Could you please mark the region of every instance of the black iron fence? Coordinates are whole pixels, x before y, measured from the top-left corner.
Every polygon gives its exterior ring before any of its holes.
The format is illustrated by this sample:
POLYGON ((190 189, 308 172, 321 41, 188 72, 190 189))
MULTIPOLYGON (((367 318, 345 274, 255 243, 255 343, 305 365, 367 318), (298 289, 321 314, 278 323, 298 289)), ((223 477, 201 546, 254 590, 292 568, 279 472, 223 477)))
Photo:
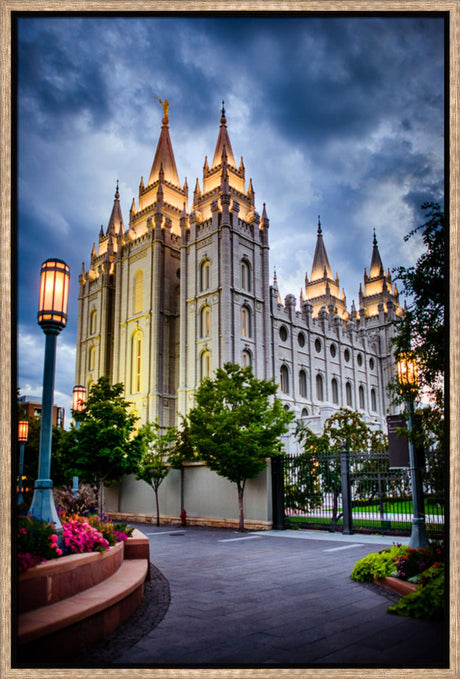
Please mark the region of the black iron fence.
MULTIPOLYGON (((382 533, 392 535, 410 535, 413 513, 410 470, 406 468, 391 469, 388 452, 343 453, 308 454, 304 453, 297 456, 285 456, 273 462, 275 499, 274 506, 274 524, 276 528, 287 527, 316 528, 332 531, 382 533), (345 465, 345 454, 349 464, 345 465)), ((444 461, 442 452, 434 451, 426 454, 421 462, 423 486, 423 502, 427 532, 430 537, 442 537, 444 532, 445 501, 444 496, 444 461)))

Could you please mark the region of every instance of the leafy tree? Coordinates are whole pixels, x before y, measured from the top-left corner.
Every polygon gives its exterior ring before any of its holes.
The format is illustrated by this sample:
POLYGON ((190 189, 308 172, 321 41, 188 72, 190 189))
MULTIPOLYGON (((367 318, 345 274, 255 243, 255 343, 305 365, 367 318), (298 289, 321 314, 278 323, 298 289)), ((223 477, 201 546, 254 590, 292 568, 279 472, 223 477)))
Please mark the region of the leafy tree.
POLYGON ((447 262, 446 251, 446 219, 438 203, 429 202, 422 204, 422 210, 426 211, 428 221, 412 230, 403 240, 407 241, 417 234, 421 234, 425 250, 412 267, 399 267, 395 269, 396 279, 403 282, 403 291, 410 299, 406 313, 397 325, 397 333, 393 341, 396 354, 410 350, 414 351, 417 360, 419 385, 432 393, 439 410, 443 408, 443 383, 446 365, 447 339, 445 324, 445 308, 447 291, 446 282, 447 262))
MULTIPOLYGON (((322 434, 317 435, 300 421, 297 426, 296 435, 303 448, 301 456, 301 476, 299 480, 299 487, 293 492, 300 509, 301 502, 305 502, 305 507, 321 506, 324 493, 331 494, 333 499, 332 518, 332 524, 335 528, 341 515, 338 511, 338 499, 341 493, 341 466, 340 453, 344 448, 351 454, 350 461, 353 465, 353 453, 362 453, 366 451, 380 451, 385 450, 385 439, 381 433, 373 430, 367 425, 358 413, 346 408, 341 408, 325 421, 322 434)), ((361 463, 361 471, 374 472, 373 460, 361 463)), ((363 485, 357 490, 362 496, 376 490, 363 485)))
POLYGON ((78 475, 82 483, 90 483, 98 489, 99 511, 103 514, 103 495, 104 485, 109 485, 119 480, 125 475, 135 472, 142 453, 139 438, 133 438, 136 422, 138 418, 132 411, 130 402, 126 401, 122 395, 124 388, 122 383, 111 385, 108 377, 103 376, 91 387, 84 409, 80 411, 72 411, 73 418, 80 426, 72 426, 65 436, 62 447, 62 454, 73 474, 78 475))
POLYGON ((172 467, 176 469, 180 469, 181 475, 181 510, 184 510, 184 467, 182 463, 199 459, 197 452, 194 448, 190 433, 190 424, 188 418, 182 416, 181 423, 176 429, 175 439, 169 457, 169 462, 172 467))
MULTIPOLYGON (((39 417, 29 416, 26 418, 29 423, 28 438, 24 445, 24 460, 23 475, 25 478, 23 484, 24 488, 23 492, 25 504, 29 504, 32 499, 34 484, 38 474, 38 469, 41 419, 39 417)), ((65 438, 65 432, 61 427, 53 426, 52 429, 51 452, 51 476, 55 487, 63 484, 67 482, 71 479, 71 473, 62 458, 61 451, 61 443, 64 436, 65 438)), ((21 409, 19 419, 25 419, 21 409)), ((18 446, 18 461, 19 459, 19 444, 18 446)))
POLYGON ((145 481, 153 488, 155 495, 157 517, 156 526, 160 525, 159 499, 158 494, 159 487, 171 469, 169 458, 176 435, 175 428, 168 429, 165 433, 161 433, 161 429, 158 421, 145 423, 139 430, 137 437, 142 452, 142 456, 139 462, 136 474, 137 479, 145 481))
POLYGON ((289 423, 293 418, 293 412, 283 410, 281 402, 274 397, 278 388, 274 380, 268 381, 254 378, 251 367, 243 368, 237 364, 227 363, 217 370, 215 378, 205 378, 201 383, 196 393, 196 406, 189 413, 191 439, 201 458, 209 468, 237 485, 239 510, 239 530, 244 532, 244 517, 243 500, 246 480, 253 478, 266 467, 268 457, 275 456, 281 453, 280 436, 287 432, 289 423))

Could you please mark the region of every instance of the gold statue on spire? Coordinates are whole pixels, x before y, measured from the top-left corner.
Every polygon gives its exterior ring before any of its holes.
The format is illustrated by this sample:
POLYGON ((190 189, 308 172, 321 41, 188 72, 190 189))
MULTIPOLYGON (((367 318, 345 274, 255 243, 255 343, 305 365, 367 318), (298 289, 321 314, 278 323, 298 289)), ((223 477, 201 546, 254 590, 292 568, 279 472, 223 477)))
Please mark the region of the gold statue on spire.
POLYGON ((163 112, 164 118, 168 119, 168 115, 169 103, 167 99, 163 100, 157 97, 154 97, 154 99, 158 100, 162 106, 163 108, 163 112))

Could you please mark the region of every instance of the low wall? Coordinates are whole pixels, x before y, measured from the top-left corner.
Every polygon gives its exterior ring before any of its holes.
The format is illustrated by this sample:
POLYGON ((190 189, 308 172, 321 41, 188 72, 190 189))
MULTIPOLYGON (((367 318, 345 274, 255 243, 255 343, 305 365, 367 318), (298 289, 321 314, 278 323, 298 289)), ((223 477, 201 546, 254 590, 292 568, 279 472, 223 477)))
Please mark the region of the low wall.
MULTIPOLYGON (((237 527, 239 519, 238 497, 236 484, 230 482, 209 469, 202 463, 189 463, 184 466, 183 471, 172 469, 159 487, 159 500, 161 523, 176 523, 180 521, 181 503, 181 491, 183 494, 188 525, 209 525, 231 527, 237 527)), ((130 520, 156 521, 155 495, 151 486, 143 481, 137 481, 134 476, 128 476, 118 485, 107 488, 105 492, 105 511, 116 517, 124 517, 130 520)), ((257 477, 246 482, 244 497, 245 527, 252 529, 270 529, 272 525, 272 493, 270 460, 266 468, 257 477)))

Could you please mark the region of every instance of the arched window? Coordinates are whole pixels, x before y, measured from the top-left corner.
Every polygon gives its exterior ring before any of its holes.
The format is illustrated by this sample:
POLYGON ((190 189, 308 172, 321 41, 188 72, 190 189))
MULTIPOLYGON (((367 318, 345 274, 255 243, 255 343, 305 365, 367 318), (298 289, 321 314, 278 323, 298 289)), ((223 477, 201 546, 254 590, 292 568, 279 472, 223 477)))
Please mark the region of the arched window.
POLYGON ((90 314, 90 334, 92 334, 96 333, 97 321, 97 314, 96 309, 92 309, 91 313, 90 314))
POLYGON ((139 270, 135 272, 134 281, 134 314, 140 313, 143 308, 143 271, 139 270))
POLYGON ((286 365, 282 365, 280 369, 280 388, 283 393, 289 393, 289 373, 288 369, 286 365))
POLYGON ((251 291, 250 267, 248 260, 241 260, 241 285, 242 289, 247 291, 251 291))
POLYGON ((210 377, 211 361, 211 355, 209 350, 206 350, 201 353, 200 358, 200 378, 202 379, 210 377))
POLYGON ((299 392, 301 397, 307 397, 307 378, 305 370, 301 369, 299 373, 299 392))
POLYGON ((210 307, 206 305, 201 309, 200 316, 200 338, 209 337, 210 333, 210 314, 211 312, 210 307))
POLYGON ((247 306, 243 306, 241 312, 241 332, 242 336, 247 337, 252 337, 251 311, 247 306))
POLYGON ((321 374, 317 374, 316 379, 316 394, 317 398, 320 402, 324 400, 323 379, 321 374))
POLYGON ((210 285, 210 261, 206 259, 200 264, 200 279, 199 277, 200 285, 200 291, 204 291, 209 289, 210 285))
POLYGON ((346 392, 346 402, 347 406, 352 407, 353 407, 352 390, 351 383, 347 381, 345 390, 346 392))
POLYGON ((336 378, 332 378, 331 384, 332 390, 332 400, 334 404, 339 404, 339 403, 338 383, 336 378))
POLYGON ((242 353, 242 366, 245 367, 252 366, 252 356, 250 351, 245 349, 242 353))
POLYGON ((95 359, 96 351, 94 346, 91 346, 89 350, 88 361, 88 370, 92 371, 95 367, 95 359))
POLYGON ((359 408, 364 410, 365 408, 365 396, 364 387, 361 385, 360 385, 358 390, 359 402, 359 408))
POLYGON ((137 393, 141 391, 142 358, 142 334, 139 332, 133 335, 132 342, 132 358, 131 381, 131 393, 137 393))
POLYGON ((302 418, 304 417, 308 417, 309 415, 308 409, 307 408, 303 408, 301 412, 301 416, 302 418))
POLYGON ((377 410, 377 401, 376 392, 374 388, 372 388, 371 391, 371 410, 374 412, 378 411, 377 410))

